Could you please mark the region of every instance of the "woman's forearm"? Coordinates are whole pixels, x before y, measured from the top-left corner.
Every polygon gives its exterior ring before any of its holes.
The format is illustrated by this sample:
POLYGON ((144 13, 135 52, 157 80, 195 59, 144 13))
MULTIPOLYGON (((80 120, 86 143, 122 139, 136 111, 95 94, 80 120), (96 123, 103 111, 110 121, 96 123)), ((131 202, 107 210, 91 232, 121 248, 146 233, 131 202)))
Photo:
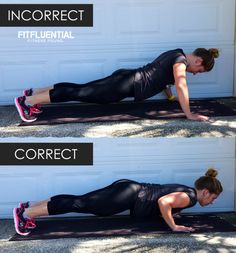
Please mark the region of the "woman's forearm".
POLYGON ((192 116, 191 115, 191 114, 189 102, 189 97, 188 88, 186 84, 184 83, 180 84, 176 87, 176 88, 179 100, 179 102, 184 113, 185 113, 186 117, 192 116))

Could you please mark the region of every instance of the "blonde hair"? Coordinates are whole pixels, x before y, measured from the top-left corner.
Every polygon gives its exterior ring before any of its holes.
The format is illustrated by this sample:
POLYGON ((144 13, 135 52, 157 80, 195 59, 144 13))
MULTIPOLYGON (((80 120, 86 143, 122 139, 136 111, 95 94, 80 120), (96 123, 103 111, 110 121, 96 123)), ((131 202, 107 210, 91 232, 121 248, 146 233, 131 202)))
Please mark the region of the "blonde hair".
POLYGON ((209 71, 214 67, 215 61, 214 59, 219 57, 219 50, 216 48, 204 49, 206 48, 198 48, 194 50, 193 55, 200 57, 203 61, 202 64, 204 67, 205 71, 209 71))
POLYGON ((220 182, 216 177, 218 175, 218 171, 217 170, 213 168, 209 168, 205 174, 206 175, 199 178, 195 181, 195 188, 198 190, 206 189, 211 193, 213 193, 219 195, 223 190, 223 188, 220 182))

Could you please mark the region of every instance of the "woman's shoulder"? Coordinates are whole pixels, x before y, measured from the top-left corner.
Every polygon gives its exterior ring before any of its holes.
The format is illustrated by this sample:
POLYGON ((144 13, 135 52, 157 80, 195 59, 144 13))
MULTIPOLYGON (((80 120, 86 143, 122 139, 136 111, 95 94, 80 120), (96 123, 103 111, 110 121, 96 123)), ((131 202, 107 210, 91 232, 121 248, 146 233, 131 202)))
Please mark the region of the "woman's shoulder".
POLYGON ((184 49, 178 48, 174 49, 172 49, 164 52, 160 54, 158 58, 154 61, 157 62, 162 62, 167 64, 171 64, 172 65, 177 62, 184 62, 184 64, 186 60, 186 56, 183 50, 184 49))

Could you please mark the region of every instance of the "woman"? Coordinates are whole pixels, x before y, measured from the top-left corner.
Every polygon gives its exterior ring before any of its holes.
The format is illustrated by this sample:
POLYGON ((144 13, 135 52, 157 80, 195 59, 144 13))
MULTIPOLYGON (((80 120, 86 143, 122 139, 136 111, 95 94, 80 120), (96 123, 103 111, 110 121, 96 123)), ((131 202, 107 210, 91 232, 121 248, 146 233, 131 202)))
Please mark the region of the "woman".
POLYGON ((14 208, 13 212, 15 227, 17 233, 24 236, 29 234, 31 230, 35 228, 35 224, 34 219, 41 216, 63 214, 71 212, 84 213, 89 213, 101 216, 109 216, 126 210, 130 210, 130 214, 135 217, 153 217, 161 215, 170 228, 174 231, 190 232, 195 230, 193 228, 175 224, 172 214, 193 206, 198 202, 202 207, 212 203, 219 195, 223 190, 220 182, 216 177, 218 172, 214 169, 208 169, 205 175, 195 181, 195 188, 178 184, 152 184, 140 183, 130 180, 124 179, 116 181, 107 187, 90 192, 86 194, 77 196, 71 195, 60 195, 54 196, 47 200, 32 204, 29 202, 21 204, 19 208, 14 208))
POLYGON ((187 118, 191 120, 208 120, 208 117, 197 114, 192 114, 190 110, 188 90, 186 79, 186 71, 194 74, 209 71, 214 67, 214 58, 218 58, 219 54, 218 49, 212 48, 208 50, 200 47, 190 54, 185 54, 182 49, 177 49, 168 51, 162 54, 151 63, 136 69, 121 69, 116 71, 111 75, 107 77, 81 85, 70 83, 58 83, 50 87, 39 89, 30 89, 24 91, 24 96, 15 98, 15 103, 20 116, 23 121, 30 122, 37 120, 36 114, 42 111, 36 106, 38 104, 73 101, 79 101, 91 103, 97 103, 101 104, 117 102, 128 97, 134 97, 134 101, 140 101, 151 97, 159 93, 164 90, 171 101, 174 99, 170 88, 167 88, 172 84, 176 85, 178 97, 181 107, 187 118))

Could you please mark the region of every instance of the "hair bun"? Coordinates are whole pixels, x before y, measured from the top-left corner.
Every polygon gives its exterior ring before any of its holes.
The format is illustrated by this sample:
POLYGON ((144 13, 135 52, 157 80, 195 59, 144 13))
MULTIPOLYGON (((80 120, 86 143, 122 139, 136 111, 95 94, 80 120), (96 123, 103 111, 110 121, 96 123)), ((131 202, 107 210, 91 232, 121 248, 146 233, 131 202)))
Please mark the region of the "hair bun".
POLYGON ((211 55, 215 58, 218 58, 219 56, 219 50, 216 48, 211 48, 208 50, 211 55))
POLYGON ((214 178, 218 175, 218 171, 217 170, 213 168, 209 168, 205 174, 205 176, 214 177, 214 178))

